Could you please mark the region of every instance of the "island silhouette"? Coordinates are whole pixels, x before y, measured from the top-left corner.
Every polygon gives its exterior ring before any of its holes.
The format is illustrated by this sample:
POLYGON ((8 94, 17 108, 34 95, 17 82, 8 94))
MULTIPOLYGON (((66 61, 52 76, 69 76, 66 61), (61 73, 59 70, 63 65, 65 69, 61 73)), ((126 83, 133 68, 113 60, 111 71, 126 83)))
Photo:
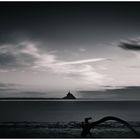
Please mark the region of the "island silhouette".
POLYGON ((61 99, 76 99, 76 97, 69 91, 66 96, 61 99))

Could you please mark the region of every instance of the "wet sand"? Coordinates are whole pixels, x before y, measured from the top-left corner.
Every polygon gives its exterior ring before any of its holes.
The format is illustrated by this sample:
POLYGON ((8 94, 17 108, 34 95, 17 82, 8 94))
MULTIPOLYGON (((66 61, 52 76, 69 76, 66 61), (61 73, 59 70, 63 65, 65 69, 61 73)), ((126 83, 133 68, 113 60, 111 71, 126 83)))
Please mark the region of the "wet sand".
MULTIPOLYGON (((80 122, 41 122, 43 123, 35 122, 9 122, 5 123, 1 123, 0 126, 0 138, 81 138, 81 135, 82 129, 80 125, 80 122)), ((92 138, 136 138, 136 135, 132 132, 127 127, 122 124, 115 122, 105 122, 96 127, 95 129, 91 131, 92 133, 91 139, 92 138)), ((130 123, 137 132, 140 132, 140 122, 130 122, 130 123)), ((90 136, 86 136, 89 137, 90 139, 90 136)))

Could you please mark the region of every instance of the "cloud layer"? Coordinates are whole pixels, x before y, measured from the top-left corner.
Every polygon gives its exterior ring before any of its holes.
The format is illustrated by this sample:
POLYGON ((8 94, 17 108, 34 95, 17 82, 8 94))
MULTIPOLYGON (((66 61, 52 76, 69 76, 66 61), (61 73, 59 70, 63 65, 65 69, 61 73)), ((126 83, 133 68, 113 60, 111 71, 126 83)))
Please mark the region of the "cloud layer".
POLYGON ((127 50, 131 50, 140 51, 140 38, 136 38, 136 39, 125 40, 121 41, 121 43, 119 45, 120 47, 127 50))
POLYGON ((74 79, 78 81, 80 81, 80 83, 95 84, 102 84, 102 81, 105 75, 101 74, 97 72, 96 71, 90 63, 97 62, 105 61, 107 59, 103 58, 94 58, 79 60, 71 61, 59 60, 57 56, 46 51, 44 51, 39 47, 39 44, 31 42, 22 42, 15 45, 12 44, 8 45, 2 45, 0 48, 0 70, 4 72, 9 71, 13 69, 18 70, 29 69, 35 71, 41 71, 63 76, 65 78, 74 79))

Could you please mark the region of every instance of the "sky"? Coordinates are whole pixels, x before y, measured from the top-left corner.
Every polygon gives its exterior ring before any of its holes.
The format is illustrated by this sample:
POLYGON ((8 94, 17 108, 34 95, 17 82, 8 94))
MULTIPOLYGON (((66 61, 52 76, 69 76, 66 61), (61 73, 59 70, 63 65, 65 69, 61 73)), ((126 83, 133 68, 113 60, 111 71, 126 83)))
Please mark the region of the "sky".
MULTIPOLYGON (((1 97, 8 97, 9 94, 15 97, 19 96, 19 92, 32 90, 41 92, 50 93, 50 95, 55 97, 61 93, 64 93, 69 90, 76 91, 91 91, 109 89, 107 88, 116 89, 120 87, 140 86, 140 31, 139 27, 140 23, 140 2, 0 2, 0 80, 1 97)), ((34 93, 36 94, 30 94, 31 96, 44 97, 45 95, 34 93)))

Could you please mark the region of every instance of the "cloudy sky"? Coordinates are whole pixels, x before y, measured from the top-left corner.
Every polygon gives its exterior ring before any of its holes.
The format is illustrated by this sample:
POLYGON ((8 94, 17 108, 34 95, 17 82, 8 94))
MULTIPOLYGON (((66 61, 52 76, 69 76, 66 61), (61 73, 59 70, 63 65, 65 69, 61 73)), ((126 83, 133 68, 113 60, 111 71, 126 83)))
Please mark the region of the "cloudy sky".
MULTIPOLYGON (((48 2, 42 3, 36 2, 32 3, 2 2, 0 4, 0 86, 1 90, 12 89, 15 93, 14 89, 24 90, 24 88, 56 93, 56 91, 66 91, 70 89, 74 91, 81 90, 97 90, 109 87, 140 86, 140 31, 139 27, 140 23, 140 3, 134 2, 86 2, 48 2)), ((5 96, 5 94, 0 96, 5 96)))

